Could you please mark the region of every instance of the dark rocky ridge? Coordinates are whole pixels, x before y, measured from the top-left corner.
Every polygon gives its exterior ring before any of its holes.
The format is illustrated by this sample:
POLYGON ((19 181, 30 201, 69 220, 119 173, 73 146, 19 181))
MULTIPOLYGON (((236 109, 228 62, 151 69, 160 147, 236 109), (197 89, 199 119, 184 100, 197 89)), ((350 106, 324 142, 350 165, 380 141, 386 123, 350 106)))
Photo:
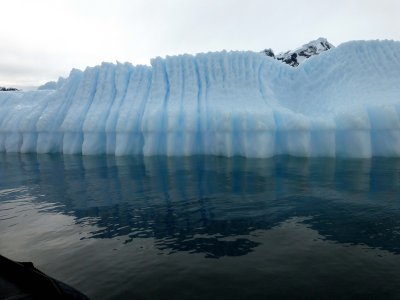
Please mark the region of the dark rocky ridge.
POLYGON ((335 47, 324 38, 319 38, 308 43, 294 50, 282 53, 275 55, 272 49, 265 49, 261 52, 266 55, 281 61, 293 67, 296 67, 307 59, 312 56, 316 55, 335 47))
POLYGON ((0 87, 0 91, 19 91, 19 89, 15 88, 0 87))

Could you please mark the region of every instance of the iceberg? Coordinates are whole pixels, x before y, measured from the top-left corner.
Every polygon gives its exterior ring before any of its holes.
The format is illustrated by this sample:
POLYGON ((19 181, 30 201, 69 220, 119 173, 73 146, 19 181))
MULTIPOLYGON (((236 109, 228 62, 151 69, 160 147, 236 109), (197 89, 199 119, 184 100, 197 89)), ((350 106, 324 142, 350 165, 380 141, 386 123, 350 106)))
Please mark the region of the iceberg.
POLYGON ((0 152, 30 152, 45 153, 60 152, 66 154, 159 155, 176 156, 205 154, 226 156, 267 157, 278 155, 368 158, 374 156, 400 156, 400 41, 351 41, 309 58, 294 68, 261 53, 251 52, 223 52, 183 55, 153 59, 150 66, 134 66, 129 63, 105 63, 82 71, 73 69, 67 78, 51 89, 24 92, 20 91, 0 92, 0 152))

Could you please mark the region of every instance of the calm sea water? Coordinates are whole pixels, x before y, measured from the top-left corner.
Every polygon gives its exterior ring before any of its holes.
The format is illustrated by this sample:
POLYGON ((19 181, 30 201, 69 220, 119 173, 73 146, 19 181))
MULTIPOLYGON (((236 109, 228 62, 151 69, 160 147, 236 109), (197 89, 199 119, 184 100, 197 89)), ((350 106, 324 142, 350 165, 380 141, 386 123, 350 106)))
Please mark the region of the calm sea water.
POLYGON ((137 157, 116 158, 111 156, 23 155, 2 153, 0 157, 0 253, 16 260, 31 261, 44 272, 77 288, 94 299, 244 299, 291 298, 302 299, 345 298, 400 299, 400 159, 345 160, 278 157, 271 159, 254 159, 211 157, 172 158, 158 157, 149 158, 137 157))

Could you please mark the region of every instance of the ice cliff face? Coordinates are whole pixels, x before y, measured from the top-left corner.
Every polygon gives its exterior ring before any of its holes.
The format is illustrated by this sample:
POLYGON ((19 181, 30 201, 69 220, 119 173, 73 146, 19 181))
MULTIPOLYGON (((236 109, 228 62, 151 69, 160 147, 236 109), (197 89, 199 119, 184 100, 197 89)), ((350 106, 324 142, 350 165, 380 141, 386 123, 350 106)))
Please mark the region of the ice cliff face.
POLYGON ((272 49, 266 49, 261 52, 266 55, 272 57, 289 65, 293 67, 297 66, 312 56, 316 55, 335 47, 324 38, 320 38, 310 42, 304 45, 299 48, 292 51, 289 51, 275 55, 272 49))
POLYGON ((105 153, 119 155, 141 154, 146 155, 181 155, 208 154, 229 156, 268 157, 275 155, 363 157, 380 156, 400 156, 400 42, 387 41, 348 42, 311 58, 295 68, 256 52, 225 52, 178 56, 153 59, 150 67, 127 64, 104 64, 81 71, 75 69, 58 89, 27 92, 0 92, 0 151, 49 153, 53 152, 93 154, 105 153))

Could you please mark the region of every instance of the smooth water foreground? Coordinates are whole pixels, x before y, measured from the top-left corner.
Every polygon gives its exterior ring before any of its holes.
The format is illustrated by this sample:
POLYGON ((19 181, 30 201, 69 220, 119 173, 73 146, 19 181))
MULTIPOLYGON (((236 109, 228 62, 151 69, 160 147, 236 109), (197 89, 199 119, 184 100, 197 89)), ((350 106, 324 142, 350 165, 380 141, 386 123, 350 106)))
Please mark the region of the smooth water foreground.
POLYGON ((75 287, 94 299, 262 299, 269 297, 305 299, 338 298, 377 298, 394 299, 400 296, 400 159, 379 158, 364 160, 312 159, 285 157, 266 159, 225 158, 212 156, 182 158, 45 155, 0 154, 0 253, 15 260, 30 261, 46 273, 75 287))

